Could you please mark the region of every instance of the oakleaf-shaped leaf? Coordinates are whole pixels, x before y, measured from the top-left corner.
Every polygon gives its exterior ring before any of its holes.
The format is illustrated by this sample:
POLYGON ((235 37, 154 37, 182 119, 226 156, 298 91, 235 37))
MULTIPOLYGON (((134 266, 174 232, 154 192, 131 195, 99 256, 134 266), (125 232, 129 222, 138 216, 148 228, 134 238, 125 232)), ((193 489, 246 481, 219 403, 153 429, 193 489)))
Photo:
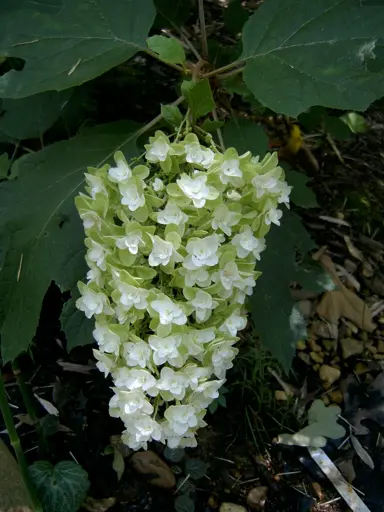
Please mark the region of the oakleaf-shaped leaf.
POLYGON ((265 0, 245 25, 243 33, 243 58, 247 60, 244 75, 246 83, 258 100, 264 105, 279 113, 284 113, 295 117, 313 104, 342 109, 362 110, 367 108, 371 102, 383 95, 384 73, 384 61, 380 58, 376 59, 376 51, 380 55, 384 21, 384 6, 382 2, 364 2, 360 0, 319 0, 308 2, 308 0, 265 0))
POLYGON ((290 283, 305 281, 306 289, 313 288, 318 291, 318 274, 311 273, 309 269, 302 268, 298 262, 298 256, 302 257, 316 246, 304 228, 298 215, 290 211, 284 211, 281 226, 273 226, 266 238, 267 248, 267 257, 262 257, 257 269, 262 273, 257 282, 257 286, 250 300, 250 308, 254 324, 263 344, 276 357, 286 370, 289 369, 295 350, 297 341, 305 334, 306 326, 304 319, 295 305, 290 292, 290 283))
POLYGON ((42 503, 44 510, 55 512, 76 512, 85 498, 90 485, 87 472, 79 465, 71 461, 64 461, 60 462, 54 466, 47 461, 37 461, 29 469, 31 477, 36 488, 38 496, 42 503))
POLYGON ((228 147, 235 147, 239 154, 251 151, 253 155, 263 157, 268 149, 268 138, 265 132, 261 126, 247 119, 240 119, 234 118, 224 125, 223 133, 224 141, 228 147))
POLYGON ((3 113, 0 119, 0 140, 19 140, 33 138, 40 138, 46 130, 50 128, 58 118, 61 111, 69 100, 73 91, 70 89, 62 92, 50 91, 19 99, 6 99, 2 101, 1 108, 3 113))
POLYGON ((183 64, 186 59, 185 51, 179 42, 175 39, 168 37, 159 35, 155 35, 147 39, 147 44, 150 49, 154 52, 159 55, 159 58, 165 62, 176 64, 183 64))
POLYGON ((337 422, 341 413, 340 407, 336 406, 332 406, 326 407, 321 400, 315 400, 312 404, 308 412, 308 425, 295 434, 283 434, 278 437, 278 441, 283 444, 303 446, 314 447, 324 447, 327 442, 326 438, 335 439, 339 439, 345 435, 345 428, 337 422))
POLYGON ((288 171, 286 168, 286 180, 288 184, 292 187, 290 198, 291 202, 296 205, 304 208, 308 208, 317 207, 318 205, 315 194, 306 184, 310 180, 304 173, 289 169, 288 171))
POLYGON ((19 2, 5 3, 0 8, 0 55, 25 59, 25 65, 22 71, 11 71, 0 78, 0 96, 14 98, 29 96, 47 90, 63 90, 90 80, 132 57, 136 52, 146 47, 145 40, 154 20, 155 12, 152 0, 62 0, 62 2, 51 5, 50 9, 42 7, 39 2, 25 2, 21 8, 19 2))
MULTIPOLYGON (((93 128, 69 140, 55 143, 41 151, 24 156, 14 164, 19 179, 0 183, 0 233, 8 233, 9 239, 8 247, 0 277, 0 317, 1 349, 4 362, 12 360, 28 348, 35 334, 44 295, 51 282, 55 281, 62 290, 72 290, 87 271, 84 256, 84 234, 83 227, 74 204, 74 197, 83 186, 84 172, 87 166, 99 166, 110 160, 116 150, 122 149, 128 159, 136 155, 136 123, 118 122, 93 128)), ((71 347, 79 343, 69 341, 71 347)), ((66 326, 72 326, 67 320, 66 326)), ((74 331, 69 328, 68 334, 74 331)))

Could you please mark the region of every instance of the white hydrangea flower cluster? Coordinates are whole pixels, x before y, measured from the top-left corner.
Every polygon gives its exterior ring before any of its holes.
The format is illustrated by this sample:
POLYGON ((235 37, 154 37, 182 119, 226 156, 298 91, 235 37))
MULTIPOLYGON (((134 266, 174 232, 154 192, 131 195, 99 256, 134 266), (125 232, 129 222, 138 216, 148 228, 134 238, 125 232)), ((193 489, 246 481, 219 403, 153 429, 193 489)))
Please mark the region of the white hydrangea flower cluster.
POLYGON ((233 147, 221 153, 213 146, 209 148, 202 145, 196 135, 189 133, 182 141, 172 142, 159 130, 146 146, 147 165, 129 166, 121 152, 115 153, 115 167, 90 168, 85 175, 87 194, 80 193, 75 202, 85 228, 86 261, 89 267, 86 284, 79 282, 80 297, 75 305, 88 317, 95 319, 94 337, 99 349, 94 351, 98 368, 114 381, 114 394, 110 402, 110 415, 121 418, 125 426, 122 440, 133 449, 146 448, 150 440, 165 442, 171 447, 196 447, 196 430, 206 425, 204 416, 209 405, 218 395, 238 350, 235 346, 238 331, 246 326, 245 298, 251 294, 258 276, 255 265, 265 247, 264 238, 272 223, 279 224, 282 213, 278 206, 282 203, 288 205, 290 188, 284 180, 283 170, 277 166, 277 154, 269 154, 261 161, 248 152, 240 156, 233 147))

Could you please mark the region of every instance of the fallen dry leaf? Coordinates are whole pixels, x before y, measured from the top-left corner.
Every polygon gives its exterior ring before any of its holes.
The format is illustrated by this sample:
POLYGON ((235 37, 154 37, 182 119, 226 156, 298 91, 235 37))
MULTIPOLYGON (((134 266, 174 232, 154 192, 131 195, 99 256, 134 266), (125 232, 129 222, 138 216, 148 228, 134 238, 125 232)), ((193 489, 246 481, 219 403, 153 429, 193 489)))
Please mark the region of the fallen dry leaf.
POLYGON ((146 475, 150 475, 150 483, 155 486, 167 489, 172 489, 176 484, 176 479, 174 474, 167 464, 155 453, 149 450, 144 452, 136 452, 132 457, 130 462, 131 462, 133 469, 142 474, 146 475))
POLYGON ((29 495, 24 485, 19 469, 18 465, 6 446, 0 438, 0 510, 6 512, 13 509, 21 510, 31 512, 29 495))
POLYGON ((106 512, 110 508, 116 504, 116 498, 114 497, 107 498, 101 499, 96 499, 91 497, 87 497, 82 504, 82 508, 86 509, 89 512, 106 512))
POLYGON ((335 266, 329 256, 321 254, 317 259, 330 274, 338 289, 325 292, 316 309, 317 313, 331 325, 333 337, 337 337, 337 329, 340 318, 343 317, 351 321, 359 328, 371 332, 375 329, 375 325, 372 321, 372 312, 366 303, 354 293, 345 287, 338 277, 335 266))

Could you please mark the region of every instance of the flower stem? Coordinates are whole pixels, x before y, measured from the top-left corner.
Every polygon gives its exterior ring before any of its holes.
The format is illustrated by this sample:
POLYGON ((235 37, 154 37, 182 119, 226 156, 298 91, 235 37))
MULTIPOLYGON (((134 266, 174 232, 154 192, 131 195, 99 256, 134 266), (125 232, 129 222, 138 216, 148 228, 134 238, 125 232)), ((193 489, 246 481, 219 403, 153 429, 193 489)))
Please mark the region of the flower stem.
POLYGON ((205 21, 204 4, 204 0, 198 0, 199 14, 200 28, 201 36, 201 40, 202 54, 205 59, 208 59, 208 50, 207 37, 205 21))
POLYGON ((29 473, 28 467, 15 426, 5 390, 3 378, 0 371, 0 410, 1 410, 6 428, 19 465, 21 475, 25 486, 29 495, 33 510, 36 512, 44 512, 39 501, 29 473))

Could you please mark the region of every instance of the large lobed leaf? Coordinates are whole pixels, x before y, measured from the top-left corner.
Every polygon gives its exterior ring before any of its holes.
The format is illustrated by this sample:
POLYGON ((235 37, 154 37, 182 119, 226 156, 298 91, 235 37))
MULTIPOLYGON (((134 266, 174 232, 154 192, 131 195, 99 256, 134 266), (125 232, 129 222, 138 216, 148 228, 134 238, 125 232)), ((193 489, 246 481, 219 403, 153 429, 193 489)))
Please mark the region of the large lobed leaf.
MULTIPOLYGON (((37 327, 42 301, 48 287, 53 279, 64 290, 73 288, 78 280, 84 277, 86 271, 84 259, 84 237, 83 228, 74 205, 74 197, 82 187, 86 166, 98 166, 108 161, 117 149, 122 149, 128 158, 136 154, 136 124, 128 122, 118 122, 93 128, 67 141, 56 143, 39 152, 22 157, 15 164, 18 179, 0 183, 0 230, 3 245, 7 249, 0 259, 3 263, 0 275, 0 315, 1 349, 4 362, 12 360, 29 347, 37 327)), ((81 336, 81 326, 74 327, 76 319, 65 319, 70 333, 75 331, 81 336)), ((80 344, 77 339, 72 345, 80 344)))
POLYGON ((279 227, 273 226, 266 239, 267 246, 266 253, 258 264, 257 269, 262 272, 250 301, 250 308, 255 327, 260 336, 262 343, 276 357, 287 371, 290 367, 295 351, 297 341, 306 336, 306 322, 296 307, 290 291, 290 282, 298 282, 309 290, 321 291, 322 287, 318 274, 305 268, 298 263, 298 254, 301 258, 309 251, 315 248, 316 246, 303 226, 298 215, 290 211, 285 211, 279 227))
POLYGON ((42 2, 22 2, 18 0, 4 0, 0 7, 0 55, 25 59, 25 68, 21 71, 11 71, 0 78, 0 96, 14 98, 29 96, 47 90, 62 90, 82 83, 98 76, 113 67, 129 59, 139 50, 146 48, 145 40, 154 21, 155 11, 152 0, 65 0, 52 2, 49 7, 42 2))
POLYGON ((262 104, 277 112, 295 116, 314 105, 321 105, 342 109, 364 110, 372 102, 383 95, 384 83, 384 60, 382 50, 382 43, 384 20, 384 4, 380 1, 356 0, 266 0, 245 25, 243 35, 243 57, 247 60, 244 74, 245 82, 262 104))

